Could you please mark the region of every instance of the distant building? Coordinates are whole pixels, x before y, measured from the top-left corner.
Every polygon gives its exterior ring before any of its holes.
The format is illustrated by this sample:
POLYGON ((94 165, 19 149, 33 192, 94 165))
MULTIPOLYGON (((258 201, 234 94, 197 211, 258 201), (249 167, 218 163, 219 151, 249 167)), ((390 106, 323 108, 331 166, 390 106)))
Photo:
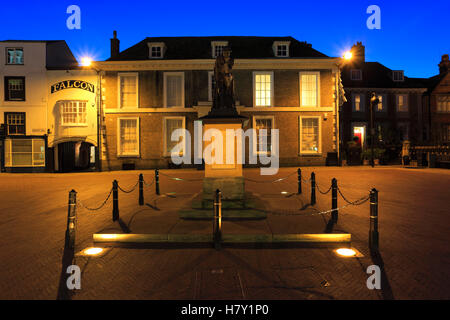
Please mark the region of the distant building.
MULTIPOLYGON (((325 165, 328 153, 336 154, 339 128, 337 107, 340 103, 338 59, 328 57, 314 49, 308 44, 289 37, 177 37, 147 38, 120 53, 116 32, 111 42, 111 59, 94 64, 102 72, 102 112, 106 118, 101 128, 102 137, 101 152, 103 170, 130 168, 162 168, 171 166, 171 149, 176 142, 170 141, 171 133, 178 128, 186 128, 194 137, 194 121, 207 114, 211 107, 214 84, 213 71, 216 58, 225 46, 230 46, 235 60, 233 71, 238 112, 249 118, 243 128, 268 129, 280 129, 279 157, 281 165, 325 165)), ((253 148, 257 153, 272 152, 271 147, 263 151, 257 143, 245 149, 253 148)))
POLYGON ((430 78, 429 90, 427 93, 427 97, 429 100, 429 113, 428 124, 431 130, 430 143, 437 145, 450 145, 450 72, 449 74, 450 67, 449 54, 444 54, 439 65, 439 74, 430 78))
POLYGON ((374 113, 375 141, 385 147, 399 147, 404 140, 409 140, 413 143, 420 143, 429 139, 429 128, 424 120, 428 109, 423 97, 428 87, 428 80, 420 78, 410 78, 404 75, 404 70, 392 70, 377 62, 365 62, 365 48, 360 41, 351 48, 353 55, 352 61, 344 63, 341 75, 347 100, 341 111, 341 127, 342 147, 345 151, 348 142, 352 141, 354 137, 358 138, 358 143, 363 149, 369 147, 370 127, 370 101, 372 93, 375 92, 380 101, 374 113))

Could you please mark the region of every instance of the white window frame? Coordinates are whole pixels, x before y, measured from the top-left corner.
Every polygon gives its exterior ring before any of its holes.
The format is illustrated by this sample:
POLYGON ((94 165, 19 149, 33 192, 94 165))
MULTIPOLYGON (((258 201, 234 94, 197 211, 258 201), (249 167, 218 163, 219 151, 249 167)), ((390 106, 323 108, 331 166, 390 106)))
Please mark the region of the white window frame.
POLYGON ((227 47, 228 45, 228 41, 212 41, 211 44, 212 53, 211 55, 213 59, 217 58, 217 56, 215 54, 215 48, 218 46, 227 47))
POLYGON ((214 71, 208 71, 208 101, 212 102, 214 98, 214 96, 212 90, 212 83, 214 76, 214 71))
POLYGON ((322 117, 320 116, 299 116, 299 154, 302 155, 321 155, 322 153, 322 117), (317 152, 309 151, 302 151, 302 120, 304 119, 317 119, 318 123, 318 150, 317 152))
POLYGON ((365 112, 365 98, 366 98, 364 93, 352 93, 352 112, 361 113, 365 112), (360 110, 356 110, 355 105, 355 98, 358 94, 360 97, 360 110))
POLYGON ((409 95, 407 94, 396 94, 396 111, 400 113, 408 113, 409 111, 409 95), (404 96, 403 106, 406 106, 406 110, 399 110, 399 98, 400 96, 404 96))
MULTIPOLYGON (((163 154, 164 157, 169 157, 173 154, 168 150, 167 149, 167 142, 172 138, 166 136, 167 130, 167 120, 182 120, 182 128, 186 130, 186 117, 182 116, 166 116, 168 117, 163 117, 163 154)), ((184 133, 183 135, 183 140, 184 142, 182 156, 186 151, 186 144, 191 142, 186 141, 186 137, 184 133)), ((180 156, 182 155, 177 155, 180 156)))
POLYGON ((164 107, 167 108, 177 108, 175 107, 184 108, 185 106, 185 73, 183 72, 164 72, 164 81, 163 85, 164 85, 163 89, 164 101, 164 107), (182 87, 181 85, 182 91, 182 100, 181 98, 182 105, 178 106, 168 106, 167 103, 167 76, 169 76, 170 75, 174 76, 172 75, 181 76, 182 78, 182 87))
POLYGON ((6 50, 5 55, 6 53, 6 65, 24 65, 24 48, 22 47, 7 47, 6 50), (21 50, 22 52, 22 63, 9 63, 8 58, 8 51, 10 50, 14 50, 14 54, 17 50, 21 50))
POLYGON ((140 118, 138 117, 121 117, 117 118, 117 156, 120 157, 139 157, 140 155, 140 118), (135 153, 123 153, 122 151, 121 138, 121 120, 136 120, 137 142, 137 152, 135 153))
MULTIPOLYGON (((275 155, 275 151, 273 147, 271 152, 267 151, 258 151, 257 149, 257 145, 259 137, 257 132, 256 131, 256 121, 262 119, 269 119, 272 121, 272 125, 271 130, 276 128, 275 127, 275 120, 274 116, 253 116, 252 123, 252 128, 255 129, 255 134, 256 134, 253 140, 253 154, 256 155, 266 155, 268 156, 272 154, 275 155)), ((269 142, 272 144, 272 141, 269 142)), ((271 137, 272 133, 270 133, 271 137)), ((275 143, 277 143, 276 140, 275 143)))
POLYGON ((301 71, 303 72, 299 72, 299 93, 300 107, 310 107, 319 108, 321 104, 320 93, 321 92, 320 87, 320 82, 321 84, 320 77, 320 71, 301 71), (316 75, 316 86, 317 90, 316 97, 316 105, 303 105, 302 96, 302 75, 316 75))
POLYGON ((88 125, 88 101, 84 100, 61 100, 63 101, 58 101, 60 108, 60 120, 61 126, 68 127, 87 127, 88 125), (66 103, 77 103, 77 122, 71 123, 65 123, 64 120, 64 113, 63 111, 65 102, 66 103), (79 122, 79 111, 80 103, 85 103, 86 105, 85 114, 86 112, 86 122, 82 123, 83 122, 79 122))
POLYGON ((162 59, 164 58, 165 50, 165 43, 161 42, 156 42, 150 43, 149 41, 148 45, 149 51, 149 59, 162 59), (161 56, 159 57, 153 57, 152 54, 152 48, 154 48, 155 47, 159 47, 161 51, 161 56))
POLYGON ((118 95, 118 108, 121 109, 131 109, 138 108, 139 106, 139 73, 137 72, 129 72, 125 73, 118 73, 118 87, 117 85, 118 91, 117 89, 118 95), (136 103, 134 107, 122 107, 121 102, 121 77, 128 77, 133 75, 136 79, 136 103))
POLYGON ((436 95, 436 112, 439 113, 450 113, 450 95, 440 94, 441 95, 436 95))
POLYGON ((382 110, 379 110, 377 105, 375 112, 381 112, 379 113, 386 112, 387 110, 387 95, 385 94, 377 94, 377 98, 382 97, 382 110))
POLYGON ((274 103, 274 72, 272 71, 254 71, 253 74, 253 106, 258 108, 262 108, 273 107, 274 103), (271 77, 271 82, 270 93, 271 97, 270 100, 270 104, 267 106, 257 106, 256 103, 256 75, 268 75, 268 73, 271 77))
POLYGON ((393 73, 392 77, 393 81, 398 82, 404 82, 404 71, 402 70, 394 70, 392 71, 393 73), (396 79, 395 77, 396 73, 398 75, 400 74, 401 75, 400 79, 396 79))
POLYGON ((273 45, 274 56, 277 57, 290 57, 290 53, 289 55, 290 49, 290 41, 275 41, 273 45), (281 46, 286 46, 286 55, 278 55, 278 47, 281 46))
POLYGON ((350 79, 353 81, 361 81, 362 79, 362 70, 360 69, 351 69, 350 72, 350 79), (353 74, 354 71, 358 71, 359 76, 358 78, 354 78, 353 76, 354 72, 353 74))
MULTIPOLYGON (((46 163, 45 145, 45 141, 46 140, 37 138, 35 139, 8 139, 8 138, 4 140, 5 146, 4 145, 5 153, 5 167, 45 167, 46 163), (32 150, 31 155, 32 153, 31 165, 13 165, 12 162, 12 141, 16 141, 18 140, 27 140, 27 141, 31 140, 32 150), (43 163, 44 164, 35 165, 34 154, 41 154, 41 152, 36 152, 34 149, 34 141, 38 141, 36 140, 42 141, 44 142, 43 163), (8 157, 6 154, 6 150, 9 150, 10 152, 8 157)), ((20 152, 23 153, 29 153, 27 152, 20 152)))

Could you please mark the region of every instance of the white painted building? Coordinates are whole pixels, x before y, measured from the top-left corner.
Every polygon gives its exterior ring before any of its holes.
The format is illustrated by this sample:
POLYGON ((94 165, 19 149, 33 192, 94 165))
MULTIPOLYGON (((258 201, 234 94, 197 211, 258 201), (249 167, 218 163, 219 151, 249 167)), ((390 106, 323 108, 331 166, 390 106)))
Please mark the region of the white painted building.
POLYGON ((0 111, 0 150, 1 170, 8 172, 37 172, 70 171, 77 168, 88 168, 91 163, 91 147, 97 146, 97 117, 96 113, 97 75, 95 71, 80 68, 76 60, 65 41, 30 41, 9 40, 0 42, 0 111), (65 164, 61 171, 62 157, 65 164))
POLYGON ((69 70, 48 71, 47 76, 48 110, 48 147, 50 150, 49 154, 53 154, 53 169, 57 172, 66 172, 76 170, 85 170, 91 168, 95 165, 95 155, 97 144, 97 107, 96 102, 98 78, 96 72, 92 70, 81 68, 69 70))

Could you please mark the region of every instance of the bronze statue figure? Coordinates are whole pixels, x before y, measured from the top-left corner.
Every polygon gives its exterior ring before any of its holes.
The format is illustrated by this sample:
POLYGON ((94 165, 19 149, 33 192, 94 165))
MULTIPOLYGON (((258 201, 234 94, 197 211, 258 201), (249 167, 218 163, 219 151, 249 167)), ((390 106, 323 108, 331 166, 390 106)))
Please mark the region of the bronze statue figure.
POLYGON ((211 110, 211 114, 224 115, 233 115, 238 114, 235 107, 234 86, 234 80, 232 70, 234 64, 234 60, 231 56, 231 50, 229 47, 225 47, 222 54, 217 57, 216 60, 214 71, 215 88, 214 92, 213 105, 211 110))

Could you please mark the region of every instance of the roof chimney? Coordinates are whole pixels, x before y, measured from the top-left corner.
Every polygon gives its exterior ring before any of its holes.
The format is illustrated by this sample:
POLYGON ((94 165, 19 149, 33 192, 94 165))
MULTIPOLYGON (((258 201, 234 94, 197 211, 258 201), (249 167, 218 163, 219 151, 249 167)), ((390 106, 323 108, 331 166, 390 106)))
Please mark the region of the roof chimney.
POLYGON ((449 56, 448 54, 444 54, 440 63, 438 66, 439 66, 439 70, 440 74, 442 74, 448 72, 450 69, 450 65, 449 56))
POLYGON ((120 49, 120 41, 121 40, 117 39, 117 31, 113 31, 113 39, 111 39, 111 58, 115 58, 119 55, 120 49))
POLYGON ((363 43, 361 42, 357 42, 356 45, 354 45, 352 46, 351 51, 353 55, 353 61, 356 63, 365 63, 365 46, 361 44, 363 43))

